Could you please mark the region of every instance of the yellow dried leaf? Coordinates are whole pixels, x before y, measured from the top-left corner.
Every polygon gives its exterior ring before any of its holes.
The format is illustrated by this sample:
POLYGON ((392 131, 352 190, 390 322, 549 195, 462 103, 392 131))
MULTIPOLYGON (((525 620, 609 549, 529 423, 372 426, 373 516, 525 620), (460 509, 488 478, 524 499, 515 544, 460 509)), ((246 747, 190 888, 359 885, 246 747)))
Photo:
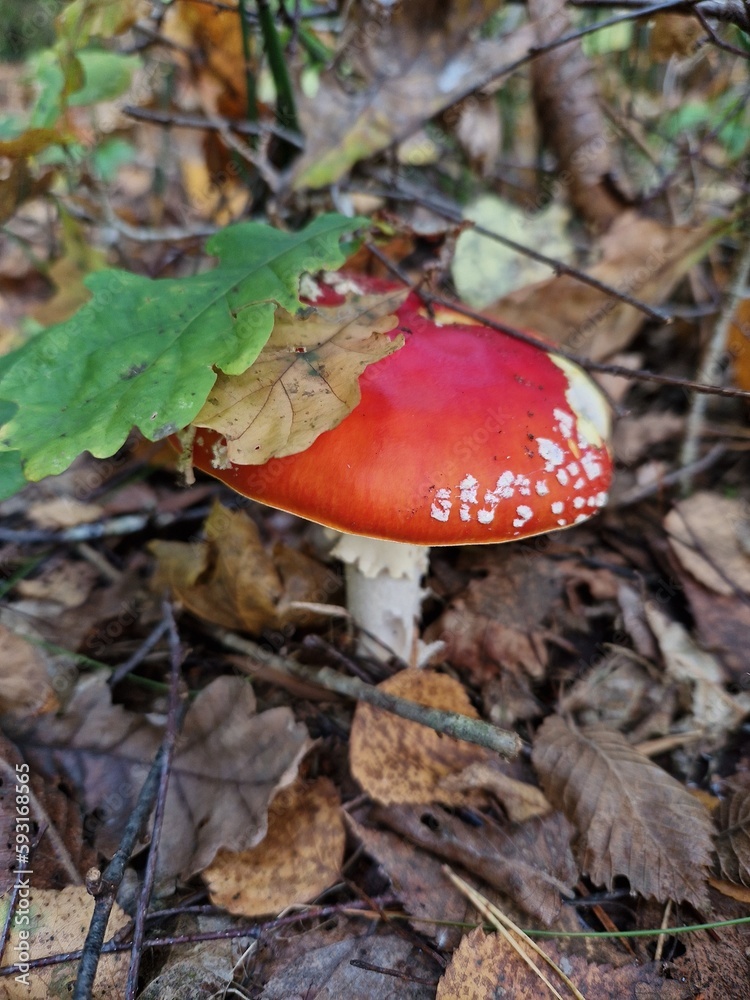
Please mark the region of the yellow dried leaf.
POLYGON ((282 457, 306 450, 321 433, 334 427, 350 413, 360 400, 359 377, 369 364, 380 360, 402 347, 403 336, 391 338, 386 335, 397 323, 396 317, 387 313, 400 303, 391 294, 358 298, 338 307, 317 309, 307 319, 298 319, 278 309, 273 334, 255 363, 239 377, 220 374, 206 403, 194 421, 195 425, 214 429, 227 438, 227 459, 236 464, 263 464, 273 457, 282 457))
POLYGON ((298 782, 279 792, 268 810, 268 834, 255 848, 241 852, 220 851, 204 873, 213 903, 237 915, 256 916, 279 912, 289 906, 309 902, 339 878, 345 847, 345 831, 338 794, 330 779, 321 778, 310 785, 298 782))
POLYGON ((337 578, 321 564, 299 552, 278 543, 271 553, 264 547, 255 524, 243 511, 233 511, 216 504, 205 524, 207 542, 189 543, 155 540, 148 546, 158 559, 152 585, 158 591, 169 589, 196 616, 227 628, 259 632, 264 628, 279 628, 286 624, 308 625, 314 622, 310 611, 288 606, 293 602, 326 603, 339 584, 337 578))
MULTIPOLYGON (((350 737, 350 759, 352 773, 367 794, 384 804, 441 802, 455 805, 477 800, 477 791, 446 788, 443 783, 448 776, 461 773, 472 764, 491 764, 497 757, 485 749, 441 735, 422 725, 406 720, 361 702, 356 709, 350 737)), ((476 719, 477 714, 459 682, 447 676, 420 669, 409 669, 396 674, 379 685, 379 689, 424 705, 459 713, 476 719)))
MULTIPOLYGON (((1 965, 8 965, 19 961, 19 946, 28 946, 28 961, 77 950, 83 947, 96 900, 81 886, 70 886, 58 891, 34 889, 33 878, 27 906, 16 904, 16 916, 10 923, 11 930, 1 965), (19 922, 18 915, 29 915, 29 924, 19 922), (29 935, 22 940, 21 931, 27 931, 29 935)), ((0 996, 5 1000, 48 1000, 52 997, 69 996, 77 969, 77 963, 73 961, 39 968, 33 968, 26 978, 6 977, 0 981, 0 996)), ((124 995, 130 956, 124 953, 101 956, 91 996, 93 1000, 101 1000, 124 995)), ((121 931, 130 921, 127 915, 115 902, 109 920, 105 940, 109 940, 117 931, 121 931)), ((10 896, 6 896, 0 903, 0 922, 4 923, 10 896)))

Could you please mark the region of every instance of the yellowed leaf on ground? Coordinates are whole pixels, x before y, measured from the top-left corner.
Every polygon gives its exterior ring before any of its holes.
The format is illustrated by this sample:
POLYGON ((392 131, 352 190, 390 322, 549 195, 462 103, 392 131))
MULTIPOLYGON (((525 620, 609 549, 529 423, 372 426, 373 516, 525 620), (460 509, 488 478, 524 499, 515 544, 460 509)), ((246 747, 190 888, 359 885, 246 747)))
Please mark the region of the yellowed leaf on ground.
POLYGON ((299 625, 315 623, 311 612, 289 606, 294 602, 327 603, 339 586, 338 578, 324 566, 306 555, 280 543, 270 552, 263 546, 256 524, 243 511, 232 511, 217 504, 205 523, 207 542, 189 543, 155 540, 148 546, 158 559, 152 586, 158 591, 167 588, 196 616, 225 627, 258 633, 264 628, 278 629, 287 624, 299 625))
POLYGON ((390 312, 400 303, 392 294, 357 298, 341 306, 317 309, 303 320, 278 309, 271 338, 253 365, 240 376, 219 375, 206 403, 194 421, 195 425, 214 429, 227 438, 227 460, 237 464, 263 464, 273 457, 282 457, 306 450, 323 431, 333 428, 351 412, 360 400, 359 377, 370 363, 379 361, 403 346, 403 336, 387 337, 398 321, 390 312))
POLYGON ((664 523, 670 545, 683 566, 705 586, 719 594, 734 595, 738 589, 750 593, 750 548, 745 547, 750 539, 750 520, 746 503, 740 499, 725 497, 711 491, 699 491, 686 499, 678 501, 666 517, 664 523))
MULTIPOLYGON (((509 324, 538 331, 555 343, 597 360, 609 357, 627 347, 644 322, 644 313, 608 294, 567 275, 560 275, 508 294, 485 310, 488 315, 509 324)), ((689 268, 703 257, 721 231, 717 225, 708 225, 695 229, 668 226, 628 211, 617 219, 600 242, 601 260, 586 271, 589 275, 649 305, 657 306, 666 300, 689 268)))
POLYGON ((579 833, 575 847, 582 869, 594 883, 612 889, 616 876, 628 877, 632 891, 661 901, 685 899, 700 907, 707 903, 706 880, 711 851, 711 821, 707 810, 675 779, 628 744, 620 733, 599 724, 579 730, 570 729, 559 716, 549 716, 537 732, 532 757, 545 793, 553 804, 562 809, 579 833))
MULTIPOLYGON (((15 907, 16 918, 10 921, 10 934, 1 965, 10 965, 19 961, 19 946, 27 945, 29 960, 33 960, 82 949, 96 901, 83 886, 70 886, 58 891, 34 889, 32 876, 28 910, 15 907), (29 914, 29 924, 19 922, 18 916, 29 914), (29 932, 22 940, 20 931, 29 932)), ((33 969, 21 980, 10 976, 0 979, 0 1000, 44 1000, 69 998, 77 970, 77 961, 33 969)), ((129 962, 129 953, 103 955, 100 960, 91 997, 95 1000, 104 1000, 124 994, 129 962)), ((105 942, 128 925, 129 917, 115 902, 107 927, 105 942)), ((0 924, 4 924, 9 900, 8 896, 0 900, 0 924)))
MULTIPOLYGON (((443 802, 447 804, 464 804, 472 798, 472 791, 443 789, 440 784, 447 776, 460 773, 471 764, 496 762, 496 756, 483 748, 439 734, 420 724, 406 720, 364 703, 358 703, 350 735, 350 759, 352 773, 367 794, 383 804, 443 802)), ((378 686, 382 690, 427 706, 455 712, 474 718, 478 717, 463 687, 453 678, 426 670, 410 669, 396 674, 378 686)))
POLYGON ((309 902, 340 878, 345 846, 345 833, 340 801, 335 786, 326 778, 320 778, 312 784, 298 782, 279 792, 269 808, 267 834, 255 848, 241 852, 220 851, 214 861, 204 872, 212 902, 233 914, 249 916, 275 914, 288 907, 309 902))
POLYGON ((35 713, 55 710, 58 704, 42 652, 21 636, 16 634, 0 623, 0 713, 12 712, 35 713))

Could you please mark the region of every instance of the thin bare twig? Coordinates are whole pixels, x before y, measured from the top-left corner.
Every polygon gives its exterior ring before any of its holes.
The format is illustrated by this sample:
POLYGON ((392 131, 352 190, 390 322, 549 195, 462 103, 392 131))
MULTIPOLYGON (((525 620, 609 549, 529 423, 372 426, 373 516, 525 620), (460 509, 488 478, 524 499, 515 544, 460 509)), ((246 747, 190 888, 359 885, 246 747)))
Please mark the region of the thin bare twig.
POLYGON ((112 689, 141 663, 162 637, 169 629, 169 621, 163 617, 144 641, 132 655, 115 669, 109 678, 108 683, 112 689))
MULTIPOLYGON (((123 113, 136 120, 168 127, 178 127, 214 131, 218 131, 218 125, 205 117, 147 109, 127 104, 123 109, 123 113)), ((269 133, 283 139, 299 149, 303 149, 303 140, 298 133, 272 122, 250 122, 243 120, 234 120, 224 119, 221 126, 243 135, 259 135, 269 133)))
MULTIPOLYGON (((579 269, 546 255, 477 224, 473 224, 472 228, 476 232, 547 266, 558 275, 566 275, 578 281, 624 302, 642 312, 650 318, 666 323, 673 322, 670 314, 649 305, 623 291, 596 278, 579 269)), ((466 223, 459 208, 425 196, 416 189, 400 181, 401 191, 386 190, 384 195, 395 200, 405 200, 416 203, 437 215, 456 223, 466 223)))
POLYGON ((112 908, 127 865, 138 838, 151 812, 158 790, 166 750, 163 743, 158 752, 141 789, 136 806, 128 821, 117 851, 92 891, 96 900, 94 910, 82 952, 73 994, 73 1000, 90 1000, 92 989, 104 943, 104 937, 112 908))
POLYGON ((182 661, 182 652, 171 605, 166 600, 163 605, 163 612, 169 635, 170 657, 170 686, 169 703, 165 735, 162 746, 164 751, 158 789, 148 858, 141 892, 135 915, 131 955, 125 994, 126 1000, 134 1000, 137 993, 139 968, 143 949, 148 908, 155 879, 160 837, 165 813, 170 771, 175 751, 182 710, 180 695, 180 669, 182 661))
MULTIPOLYGON (((274 653, 228 630, 214 627, 208 631, 224 646, 287 675, 299 678, 355 700, 362 701, 455 738, 492 749, 508 760, 516 757, 524 745, 516 733, 503 730, 489 723, 456 713, 438 710, 393 695, 353 677, 348 677, 328 667, 316 668, 308 667, 274 653)), ((251 673, 249 665, 246 670, 251 673)))

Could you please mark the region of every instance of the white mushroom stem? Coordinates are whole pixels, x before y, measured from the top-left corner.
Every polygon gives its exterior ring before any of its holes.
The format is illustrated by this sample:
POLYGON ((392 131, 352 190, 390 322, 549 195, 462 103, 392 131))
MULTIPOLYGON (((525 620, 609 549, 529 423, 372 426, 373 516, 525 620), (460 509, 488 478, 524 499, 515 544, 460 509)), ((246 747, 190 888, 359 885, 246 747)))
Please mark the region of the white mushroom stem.
POLYGON ((423 645, 419 639, 417 625, 421 615, 421 605, 426 592, 421 582, 427 571, 429 551, 427 547, 346 534, 341 534, 331 554, 345 562, 348 610, 361 631, 358 648, 360 653, 385 660, 393 653, 410 665, 422 665, 442 644, 423 645))

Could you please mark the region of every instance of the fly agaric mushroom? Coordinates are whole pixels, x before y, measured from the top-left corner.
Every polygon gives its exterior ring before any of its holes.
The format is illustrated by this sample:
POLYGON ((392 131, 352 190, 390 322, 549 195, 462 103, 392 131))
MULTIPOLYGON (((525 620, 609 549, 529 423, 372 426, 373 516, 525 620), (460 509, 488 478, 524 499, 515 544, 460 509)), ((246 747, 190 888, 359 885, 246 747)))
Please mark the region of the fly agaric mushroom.
MULTIPOLYGON (((420 612, 429 546, 499 543, 557 530, 587 519, 606 503, 612 468, 608 443, 610 428, 609 409, 599 389, 581 369, 562 357, 447 312, 430 316, 417 295, 412 292, 397 311, 398 324, 390 335, 404 334, 404 347, 368 367, 360 381, 361 401, 335 428, 323 432, 306 451, 257 465, 235 465, 220 461, 222 439, 214 431, 199 427, 193 441, 192 464, 227 483, 240 494, 343 532, 332 553, 346 563, 347 605, 364 634, 360 649, 383 657, 383 646, 409 662, 419 660, 416 625, 420 612)), ((333 287, 323 286, 315 304, 340 305, 335 281, 370 292, 395 291, 393 284, 332 274, 333 287)))

